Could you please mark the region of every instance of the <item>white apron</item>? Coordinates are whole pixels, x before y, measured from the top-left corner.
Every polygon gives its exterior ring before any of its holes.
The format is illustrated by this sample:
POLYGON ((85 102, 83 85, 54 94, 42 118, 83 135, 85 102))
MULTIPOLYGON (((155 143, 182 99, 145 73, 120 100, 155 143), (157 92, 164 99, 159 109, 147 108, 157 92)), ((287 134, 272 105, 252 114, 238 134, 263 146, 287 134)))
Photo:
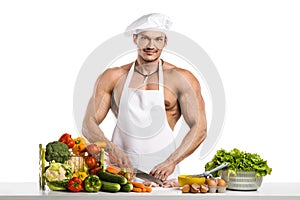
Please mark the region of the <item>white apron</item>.
MULTIPOLYGON (((159 75, 159 90, 141 90, 137 88, 130 88, 128 87, 134 72, 135 64, 134 62, 127 76, 123 89, 120 101, 117 123, 112 138, 112 142, 119 146, 128 156, 132 164, 132 166, 148 173, 158 164, 166 160, 170 154, 174 152, 176 148, 173 132, 169 126, 166 115, 164 100, 164 82, 161 62, 160 60, 158 73, 159 75)), ((179 168, 177 165, 173 173, 167 179, 176 178, 179 174, 179 168)))

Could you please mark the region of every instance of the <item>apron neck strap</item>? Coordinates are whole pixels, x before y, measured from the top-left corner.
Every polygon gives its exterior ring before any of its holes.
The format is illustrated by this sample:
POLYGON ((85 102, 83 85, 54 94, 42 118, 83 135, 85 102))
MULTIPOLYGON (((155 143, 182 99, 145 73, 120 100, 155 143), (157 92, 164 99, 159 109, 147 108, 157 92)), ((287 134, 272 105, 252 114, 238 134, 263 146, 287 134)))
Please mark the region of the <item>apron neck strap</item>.
POLYGON ((162 61, 160 58, 159 63, 159 67, 158 65, 159 69, 158 71, 159 73, 159 90, 162 90, 163 92, 164 83, 163 72, 162 65, 162 61))

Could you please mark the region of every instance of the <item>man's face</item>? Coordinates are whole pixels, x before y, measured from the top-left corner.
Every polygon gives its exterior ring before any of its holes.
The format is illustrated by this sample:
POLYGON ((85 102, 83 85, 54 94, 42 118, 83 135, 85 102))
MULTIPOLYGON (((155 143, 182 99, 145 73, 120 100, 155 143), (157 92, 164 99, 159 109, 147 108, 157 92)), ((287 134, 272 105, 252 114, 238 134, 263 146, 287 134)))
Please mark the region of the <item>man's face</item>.
POLYGON ((137 34, 133 36, 133 39, 138 48, 138 54, 143 60, 147 62, 151 62, 157 60, 160 56, 164 47, 165 47, 167 43, 167 39, 165 34, 161 32, 157 31, 144 31, 142 32, 137 34))

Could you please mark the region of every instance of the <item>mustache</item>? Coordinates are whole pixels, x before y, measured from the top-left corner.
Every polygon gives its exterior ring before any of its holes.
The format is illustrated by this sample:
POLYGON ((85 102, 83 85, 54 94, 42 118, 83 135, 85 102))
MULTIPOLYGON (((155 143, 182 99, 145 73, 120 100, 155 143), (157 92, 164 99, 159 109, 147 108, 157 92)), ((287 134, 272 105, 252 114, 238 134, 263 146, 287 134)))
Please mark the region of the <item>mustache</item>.
POLYGON ((159 50, 155 48, 144 48, 141 50, 146 51, 153 51, 157 52, 159 50))

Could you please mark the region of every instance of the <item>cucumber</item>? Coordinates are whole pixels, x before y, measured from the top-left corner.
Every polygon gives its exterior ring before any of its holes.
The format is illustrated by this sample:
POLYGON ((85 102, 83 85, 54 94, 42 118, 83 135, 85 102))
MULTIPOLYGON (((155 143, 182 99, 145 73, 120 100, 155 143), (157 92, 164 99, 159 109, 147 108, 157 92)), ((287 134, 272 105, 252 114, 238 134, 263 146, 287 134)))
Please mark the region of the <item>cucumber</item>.
POLYGON ((100 171, 98 174, 99 178, 104 181, 115 183, 117 183, 121 185, 123 185, 127 183, 127 179, 125 177, 115 174, 110 173, 108 172, 104 172, 100 171))
POLYGON ((121 188, 120 184, 116 183, 115 183, 104 181, 103 180, 101 181, 102 185, 100 190, 106 192, 118 192, 121 188))
POLYGON ((126 184, 121 186, 121 191, 125 192, 129 192, 132 191, 133 187, 134 186, 130 183, 128 183, 126 184))

